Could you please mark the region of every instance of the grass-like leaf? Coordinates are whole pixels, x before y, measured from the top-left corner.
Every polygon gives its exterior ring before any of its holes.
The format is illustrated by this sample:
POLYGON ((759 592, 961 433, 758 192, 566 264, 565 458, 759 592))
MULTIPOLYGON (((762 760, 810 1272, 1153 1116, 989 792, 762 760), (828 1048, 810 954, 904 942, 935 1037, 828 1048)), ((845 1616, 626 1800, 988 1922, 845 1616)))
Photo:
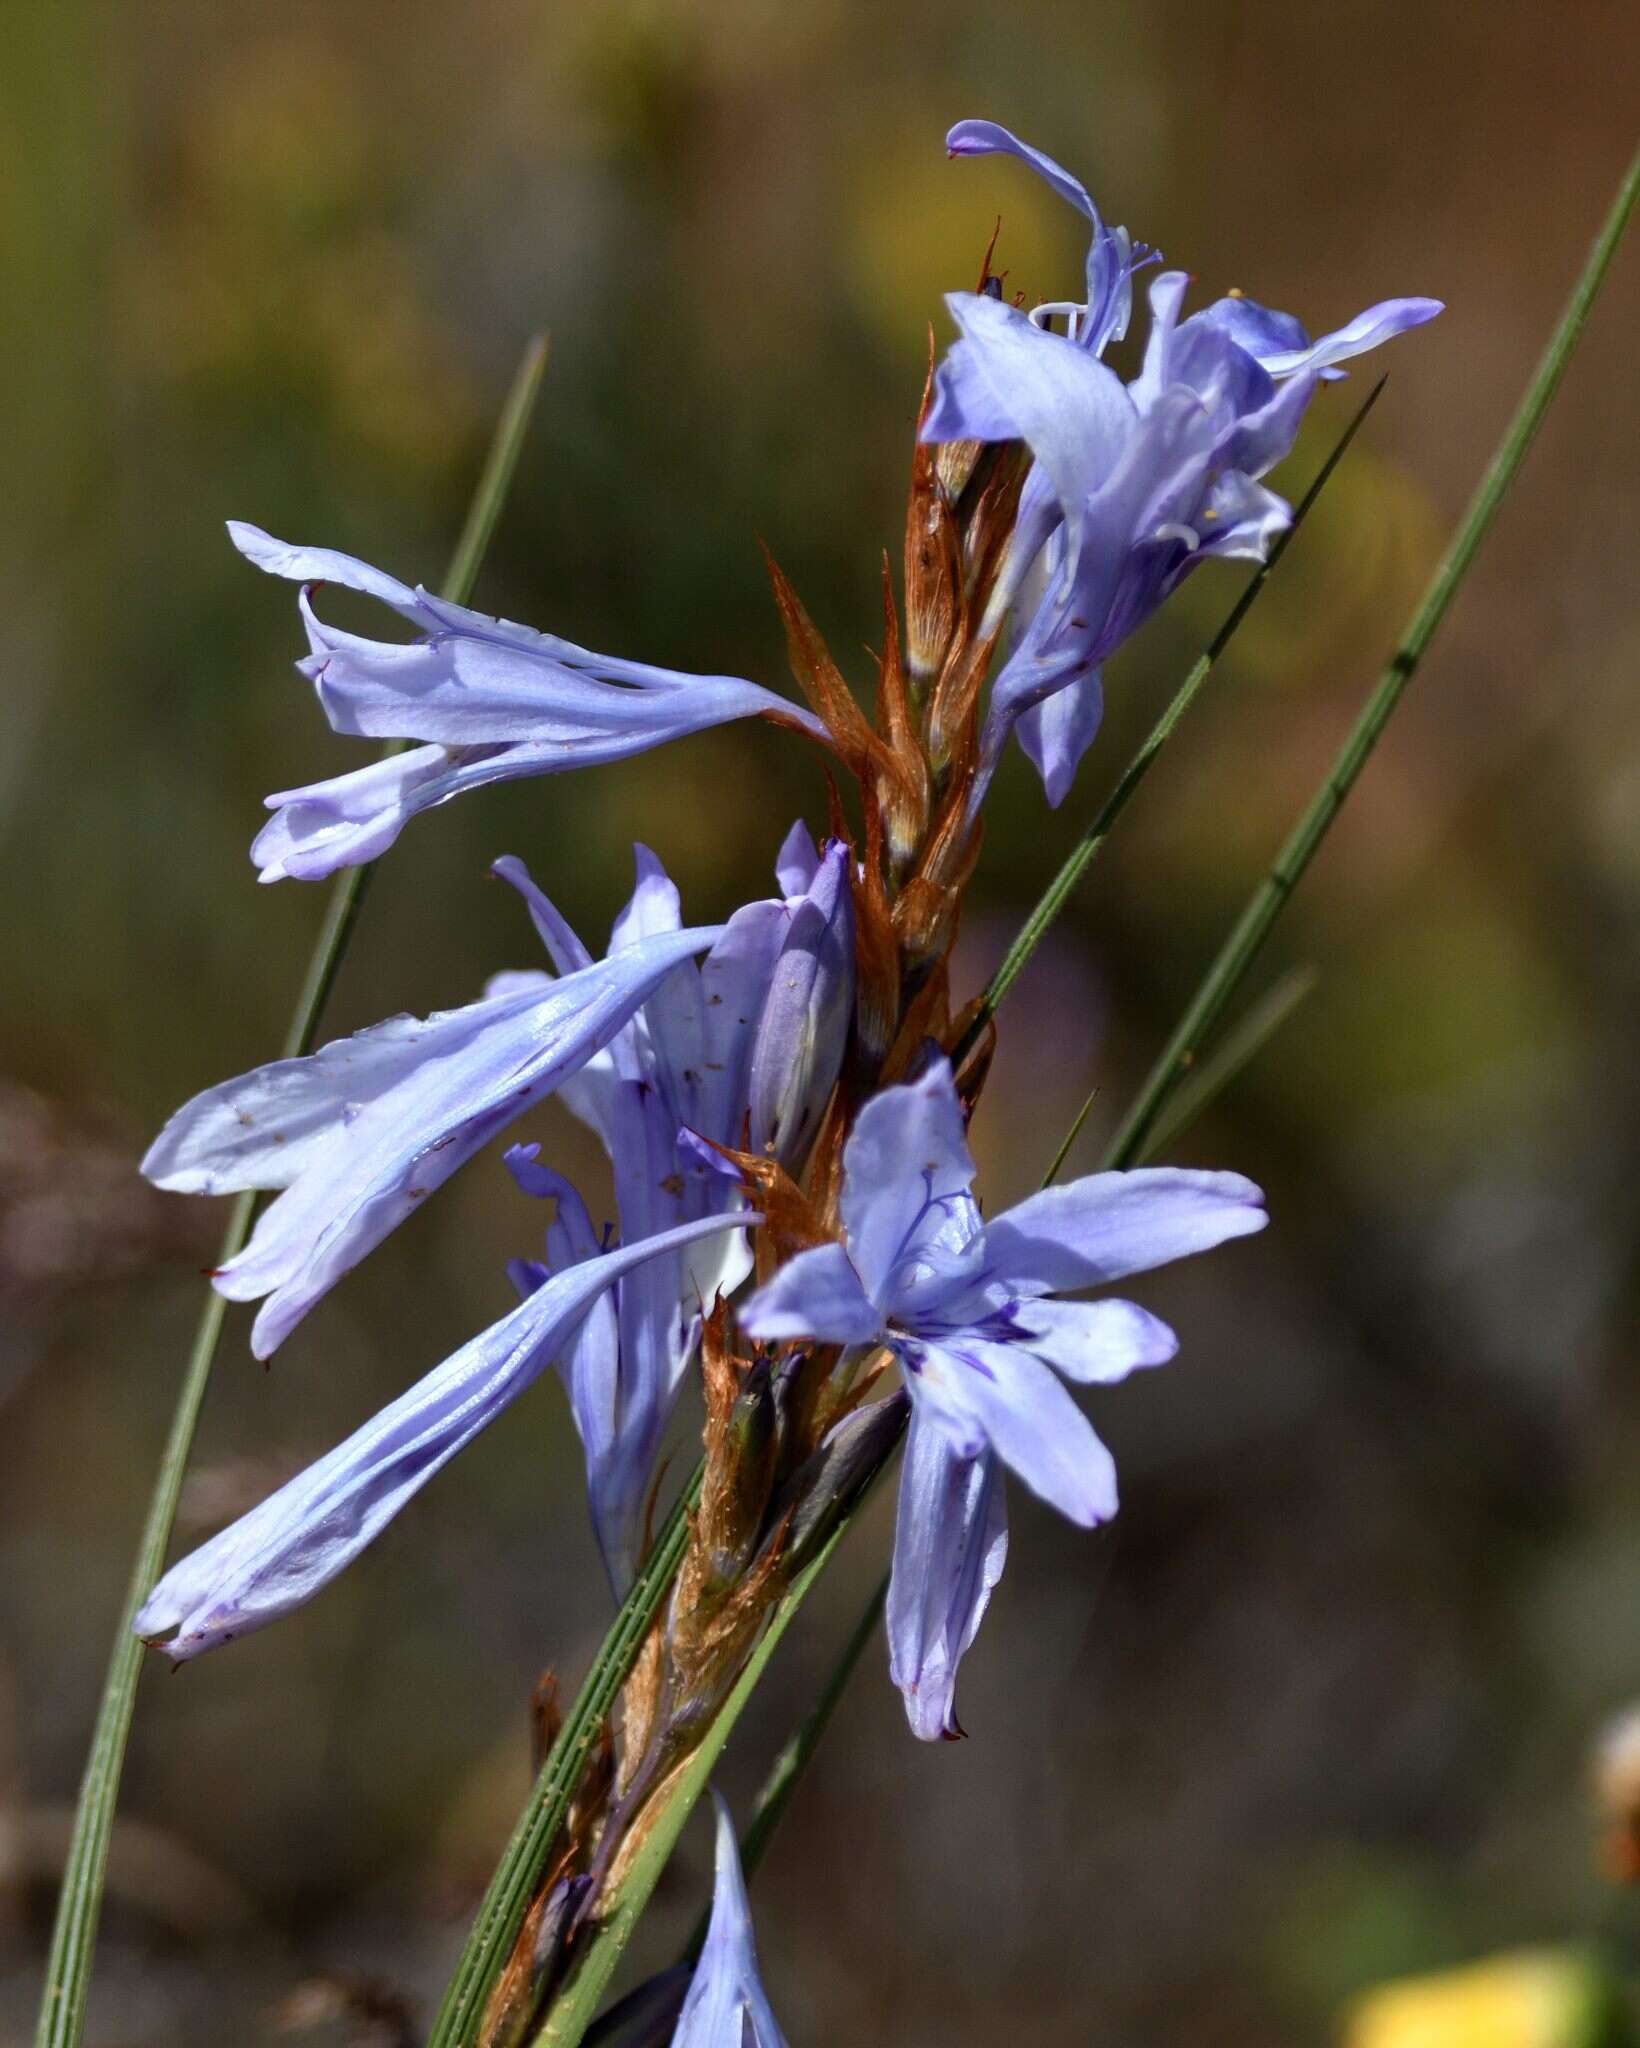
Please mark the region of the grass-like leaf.
MULTIPOLYGON (((82 2034, 117 1798, 144 1653, 131 1624, 164 1565, 182 1482, 224 1320, 226 1301, 212 1290, 204 1303, 168 1433, 116 1630, 77 1806, 49 1954, 36 2035, 37 2048, 75 2048, 82 2034)), ((509 486, 542 380, 547 348, 545 335, 531 339, 514 378, 444 584, 444 594, 456 603, 467 600, 509 486)), ((370 869, 356 867, 340 874, 333 885, 281 1052, 285 1059, 311 1051, 326 1002, 351 936, 370 869)), ((258 1198, 248 1191, 234 1202, 217 1263, 226 1264, 247 1241, 258 1198)))
POLYGON ((1222 1038, 1213 1051, 1180 1080, 1133 1163, 1146 1164, 1201 1118, 1213 1101, 1246 1069, 1318 984, 1319 970, 1307 965, 1294 968, 1275 983, 1222 1038))
POLYGON ((1211 642, 1192 667, 1103 804, 1032 909, 982 997, 978 1007, 952 1057, 954 1066, 961 1064, 1104 845, 1115 824, 1194 701, 1296 535, 1383 390, 1387 378, 1381 377, 1349 422, 1294 511, 1292 523, 1275 541, 1269 556, 1246 585, 1211 642))
MULTIPOLYGON (((799 1606, 835 1551, 848 1522, 872 1489, 868 1487, 847 1514, 841 1515, 812 1561, 799 1572, 781 1598, 743 1671, 697 1747, 644 1808, 644 1837, 619 1878, 601 1900, 600 1915, 573 1969, 531 2041, 531 2048, 577 2048, 591 2024, 597 2007, 691 1810, 701 1795, 735 1725, 799 1606)), ((773 1801, 776 1820, 802 1766, 800 1761, 787 1773, 783 1793, 777 1790, 773 1801)), ((839 1697, 848 1676, 846 1669, 829 1690, 839 1697)), ((857 1646, 870 1631, 869 1625, 851 1639, 857 1646)), ((812 1737, 817 1742, 829 1712, 812 1737)))
POLYGON ((1379 678, 1327 774, 1246 905, 1153 1068, 1115 1139, 1113 1150, 1124 1164, 1142 1157, 1164 1105, 1230 1001, 1327 834, 1405 693, 1515 478, 1556 391, 1616 252, 1640 189, 1640 157, 1636 155, 1525 394, 1399 644, 1379 678))
POLYGON ((703 1462, 674 1506, 633 1585, 624 1600, 544 1764, 483 1899, 429 2036, 427 2048, 466 2048, 482 2016, 493 1984, 508 1958, 535 1889, 544 1872, 586 1759, 625 1681, 684 1554, 689 1534, 686 1515, 698 1498, 704 1470, 703 1462))

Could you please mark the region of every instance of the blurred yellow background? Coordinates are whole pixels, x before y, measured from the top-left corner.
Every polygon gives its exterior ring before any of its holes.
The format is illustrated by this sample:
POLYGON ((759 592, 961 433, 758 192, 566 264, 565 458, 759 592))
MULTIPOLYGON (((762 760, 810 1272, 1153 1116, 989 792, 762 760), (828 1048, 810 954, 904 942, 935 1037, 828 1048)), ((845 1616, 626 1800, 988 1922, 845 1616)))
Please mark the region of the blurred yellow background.
MULTIPOLYGON (((1059 298, 1079 275, 1077 221, 1013 164, 945 162, 951 119, 999 118, 1079 171, 1105 208, 1216 294, 1236 285, 1324 330, 1387 294, 1441 295, 1447 316, 1385 352, 1385 399, 1212 686, 1011 1007, 976 1140, 993 1203, 1032 1186, 1092 1081, 1103 1091, 1074 1163, 1088 1166, 1234 909, 1333 750, 1502 428, 1632 147, 1635 15, 1606 0, 1243 5, 681 0, 121 7, 22 1, 0 24, 0 277, 9 487, 0 508, 5 983, 0 1019, 0 2042, 27 2037, 53 1887, 113 1616, 220 1217, 134 1180, 144 1139, 184 1095, 273 1054, 322 903, 297 883, 259 891, 245 854, 265 792, 358 763, 288 665, 303 650, 291 591, 248 570, 222 536, 228 516, 435 580, 525 336, 552 329, 544 402, 476 601, 597 648, 781 684, 780 636, 756 549, 766 539, 846 663, 877 633, 880 549, 898 550, 907 450, 939 293, 971 284, 996 215, 1010 286, 1059 298)), ((1124 1513, 1091 1540, 1016 1496, 1011 1566, 964 1678, 965 1744, 918 1748, 873 1650, 756 1888, 765 1980, 795 2048, 818 2042, 1254 2047, 1335 2039, 1362 1987, 1516 1944, 1638 1932, 1596 1878, 1584 1754, 1598 1720, 1640 1690, 1640 1390, 1634 1370, 1640 1204, 1640 604, 1635 575, 1637 259, 1628 249, 1481 566, 1265 966, 1315 962, 1320 988, 1181 1155, 1260 1178, 1277 1227, 1146 1292, 1184 1335, 1180 1362, 1096 1405, 1123 1471, 1124 1513)), ((349 2023, 312 1981, 338 1971, 375 1984, 389 2043, 400 1999, 425 2018, 528 1774, 526 1698, 543 1663, 577 1678, 605 1620, 568 1412, 547 1384, 433 1487, 359 1569, 296 1620, 143 1690, 89 2040, 102 2045, 344 2040, 349 2023)), ((536 943, 488 859, 518 852, 574 919, 600 936, 629 887, 631 840, 654 844, 701 922, 757 891, 791 817, 825 815, 815 758, 760 727, 732 727, 624 766, 481 793, 412 825, 378 877, 330 1015, 333 1030, 464 1001, 536 943)), ((196 1538, 335 1438, 498 1310, 538 1219, 492 1160, 475 1165, 330 1300, 263 1374, 233 1313, 184 1509, 196 1538)), ((1059 815, 1016 757, 998 788, 963 946, 971 991, 1239 585, 1212 568, 1112 666, 1106 732, 1059 815)), ((886 1501, 855 1535, 736 1737, 726 1788, 743 1803, 880 1565, 886 1501)), ((688 1836, 637 1947, 636 1966, 668 1957, 706 1885, 705 1828, 688 1836)), ((1321 401, 1284 481, 1296 496, 1360 391, 1360 377, 1321 401)), ((603 1198, 588 1142, 553 1111, 528 1131, 603 1198)))

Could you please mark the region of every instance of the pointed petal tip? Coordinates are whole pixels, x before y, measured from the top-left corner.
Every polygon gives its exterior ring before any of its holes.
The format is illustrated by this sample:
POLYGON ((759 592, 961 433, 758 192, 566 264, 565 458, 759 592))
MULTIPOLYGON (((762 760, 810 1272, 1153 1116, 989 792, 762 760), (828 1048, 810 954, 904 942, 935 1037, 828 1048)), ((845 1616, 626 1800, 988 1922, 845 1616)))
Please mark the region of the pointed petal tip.
MULTIPOLYGON (((253 1322, 249 1343, 252 1356, 266 1365, 294 1326, 282 1309, 278 1313, 270 1314, 279 1298, 276 1292, 269 1297, 253 1322)), ((224 1292, 218 1281, 218 1292, 224 1292)))
POLYGON ((159 1580, 131 1621, 131 1631, 146 1648, 166 1655, 175 1670, 190 1654, 184 1632, 188 1621, 183 1602, 168 1590, 169 1574, 159 1580))
POLYGON ((244 557, 262 567, 261 557, 269 553, 282 550, 284 545, 264 530, 249 521, 230 519, 225 522, 225 529, 232 544, 244 557))

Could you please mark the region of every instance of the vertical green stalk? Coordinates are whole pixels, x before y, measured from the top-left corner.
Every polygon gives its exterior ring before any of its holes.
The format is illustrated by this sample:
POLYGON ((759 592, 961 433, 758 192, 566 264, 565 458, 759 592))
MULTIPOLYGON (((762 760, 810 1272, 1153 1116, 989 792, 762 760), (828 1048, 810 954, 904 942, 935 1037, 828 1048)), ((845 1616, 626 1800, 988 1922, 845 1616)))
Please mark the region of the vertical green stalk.
MULTIPOLYGON (((812 1706, 776 1758, 757 1793, 751 1818, 739 1838, 739 1853, 744 1878, 749 1879, 758 1866, 796 1788, 823 1735, 884 1610, 889 1589, 889 1575, 885 1572, 872 1592, 812 1706)), ((680 1960, 696 1962, 706 1937, 710 1912, 702 1913, 680 1960)))
POLYGON ((1293 521, 1275 542, 1268 557, 1242 591, 1213 640, 1192 667, 1111 792, 1033 908, 992 979, 951 1060, 959 1067, 1104 845, 1114 825, 1190 707, 1299 530, 1380 395, 1387 379, 1381 377, 1349 422, 1294 511, 1293 521))
POLYGON ((1140 1156, 1169 1093, 1194 1061, 1332 825, 1417 670, 1519 470, 1561 380, 1615 255, 1640 189, 1640 157, 1635 157, 1527 390, 1405 632, 1324 779, 1244 909, 1156 1063, 1113 1143, 1124 1162, 1140 1156))
MULTIPOLYGON (((82 2033, 117 1798, 145 1649, 132 1632, 134 1618, 160 1572, 170 1540, 184 1473, 221 1333, 227 1303, 212 1290, 205 1299, 166 1441, 116 1631, 80 1792, 49 1955, 36 2034, 37 2048, 75 2048, 82 2033)), ((443 594, 458 604, 468 597, 512 478, 545 368, 547 339, 539 334, 530 341, 516 374, 447 574, 443 594)), ((335 880, 283 1046, 284 1058, 311 1051, 330 989, 348 946, 370 868, 345 869, 335 880)), ((233 1204, 217 1264, 224 1264, 241 1250, 249 1235, 257 1197, 247 1190, 233 1204)))
POLYGON ((672 1511, 615 1619, 538 1776, 478 1910, 428 2038, 428 2048, 466 2048, 480 2022, 493 1985, 507 1961, 535 1889, 543 1875, 588 1755, 623 1686, 686 1549, 689 1532, 687 1517, 697 1502, 705 1464, 700 1464, 672 1511))

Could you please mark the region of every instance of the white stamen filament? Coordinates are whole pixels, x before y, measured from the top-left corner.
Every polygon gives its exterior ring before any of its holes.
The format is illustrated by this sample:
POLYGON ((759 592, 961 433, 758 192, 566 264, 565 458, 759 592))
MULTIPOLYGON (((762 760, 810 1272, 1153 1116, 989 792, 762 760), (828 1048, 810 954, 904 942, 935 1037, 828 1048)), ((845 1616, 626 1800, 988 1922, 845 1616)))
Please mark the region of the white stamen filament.
POLYGON ((1086 305, 1078 302, 1047 302, 1030 309, 1027 316, 1031 324, 1046 329, 1050 320, 1063 315, 1067 320, 1067 338, 1074 340, 1079 330, 1080 323, 1087 311, 1086 305))

